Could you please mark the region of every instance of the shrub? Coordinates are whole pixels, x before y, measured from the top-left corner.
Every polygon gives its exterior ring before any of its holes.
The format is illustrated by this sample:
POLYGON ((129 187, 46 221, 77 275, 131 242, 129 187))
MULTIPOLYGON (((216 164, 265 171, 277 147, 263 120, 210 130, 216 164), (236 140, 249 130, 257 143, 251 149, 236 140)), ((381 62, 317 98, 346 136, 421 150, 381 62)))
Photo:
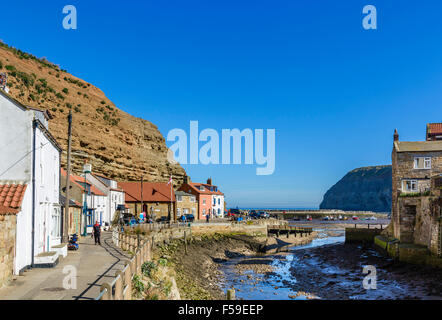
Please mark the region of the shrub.
POLYGON ((61 91, 67 95, 69 91, 67 88, 65 88, 61 91))
POLYGON ((35 101, 36 100, 34 95, 32 94, 33 93, 29 94, 29 99, 32 99, 30 100, 35 101))
POLYGON ((64 96, 60 93, 57 93, 56 96, 58 98, 64 100, 64 96))
POLYGON ((138 295, 139 295, 144 292, 144 285, 141 281, 140 277, 138 275, 134 275, 132 279, 132 286, 138 295))
POLYGON ((146 262, 141 266, 141 270, 144 275, 148 277, 151 277, 153 271, 157 270, 157 265, 152 261, 148 261, 150 262, 146 262))

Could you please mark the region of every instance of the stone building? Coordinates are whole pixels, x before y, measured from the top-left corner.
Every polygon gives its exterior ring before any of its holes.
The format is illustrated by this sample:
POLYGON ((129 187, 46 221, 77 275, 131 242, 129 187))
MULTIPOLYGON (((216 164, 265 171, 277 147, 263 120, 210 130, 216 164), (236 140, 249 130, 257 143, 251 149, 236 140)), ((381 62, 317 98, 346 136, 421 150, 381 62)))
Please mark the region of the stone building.
POLYGON ((411 243, 427 247, 434 254, 440 254, 441 240, 440 235, 441 231, 440 190, 440 182, 442 171, 442 141, 434 140, 411 142, 399 141, 399 135, 395 130, 392 157, 392 224, 394 237, 403 243, 411 243))
POLYGON ((196 219, 197 217, 198 204, 195 196, 191 194, 190 194, 183 191, 176 191, 175 194, 176 198, 177 210, 177 218, 179 219, 182 215, 193 214, 196 219))
POLYGON ((4 285, 8 283, 12 276, 14 272, 15 249, 16 247, 16 216, 19 211, 15 209, 5 206, 0 205, 0 273, 0 288, 4 285))

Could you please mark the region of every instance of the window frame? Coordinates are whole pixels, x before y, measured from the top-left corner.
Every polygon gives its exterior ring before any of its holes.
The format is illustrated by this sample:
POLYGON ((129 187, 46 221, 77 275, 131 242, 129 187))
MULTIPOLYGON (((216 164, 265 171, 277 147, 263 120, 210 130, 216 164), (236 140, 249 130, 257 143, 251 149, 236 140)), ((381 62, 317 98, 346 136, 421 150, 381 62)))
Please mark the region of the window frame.
POLYGON ((428 157, 416 156, 415 155, 413 165, 413 169, 418 170, 430 170, 432 167, 432 157, 428 157), (418 167, 418 159, 423 159, 423 166, 422 168, 418 167), (426 165, 429 163, 429 166, 426 165))

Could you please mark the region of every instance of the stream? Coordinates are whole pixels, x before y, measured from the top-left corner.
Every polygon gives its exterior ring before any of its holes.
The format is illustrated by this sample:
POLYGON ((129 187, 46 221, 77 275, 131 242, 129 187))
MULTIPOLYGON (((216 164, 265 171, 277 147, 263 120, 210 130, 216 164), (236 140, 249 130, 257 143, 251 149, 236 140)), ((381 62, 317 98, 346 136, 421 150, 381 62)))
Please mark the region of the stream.
POLYGON ((247 300, 295 300, 318 299, 338 300, 359 299, 367 300, 384 299, 442 299, 442 290, 441 285, 442 273, 439 269, 437 272, 421 267, 394 263, 391 259, 383 257, 371 247, 344 244, 345 240, 344 230, 316 229, 318 233, 318 238, 305 245, 290 247, 287 252, 234 258, 222 263, 220 269, 224 275, 224 280, 219 284, 223 291, 233 287, 236 291, 236 298, 247 300), (376 270, 376 288, 364 289, 363 281, 367 274, 362 272, 365 265, 375 266, 376 270))

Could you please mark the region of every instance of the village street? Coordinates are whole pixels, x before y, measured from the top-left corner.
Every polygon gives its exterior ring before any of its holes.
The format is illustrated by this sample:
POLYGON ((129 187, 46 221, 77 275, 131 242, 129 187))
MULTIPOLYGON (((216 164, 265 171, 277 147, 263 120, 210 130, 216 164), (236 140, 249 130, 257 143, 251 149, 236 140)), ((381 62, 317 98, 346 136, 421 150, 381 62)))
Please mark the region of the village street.
POLYGON ((124 255, 121 250, 115 247, 112 242, 112 233, 108 232, 103 232, 101 242, 102 246, 95 245, 94 240, 89 237, 82 238, 80 242, 80 249, 77 251, 69 251, 67 257, 61 260, 59 264, 54 268, 38 268, 27 271, 21 276, 15 276, 9 286, 0 289, 0 300, 92 300, 99 295, 100 287, 102 283, 111 281, 114 276, 116 271, 122 269, 124 261, 128 256, 124 255), (63 280, 68 275, 67 271, 64 275, 63 270, 67 266, 72 266, 76 268, 77 272, 77 289, 71 289, 67 290, 63 288, 63 280))

